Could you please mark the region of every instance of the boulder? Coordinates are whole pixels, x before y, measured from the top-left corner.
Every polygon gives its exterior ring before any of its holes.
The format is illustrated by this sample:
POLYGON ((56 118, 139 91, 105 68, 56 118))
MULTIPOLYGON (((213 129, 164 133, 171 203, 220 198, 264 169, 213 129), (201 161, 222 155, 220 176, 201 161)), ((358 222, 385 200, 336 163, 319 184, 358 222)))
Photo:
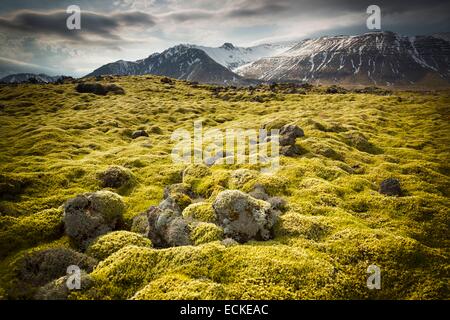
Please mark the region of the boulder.
POLYGON ((238 190, 226 190, 218 194, 213 204, 213 207, 216 213, 219 225, 223 227, 225 237, 229 237, 241 243, 251 240, 269 240, 272 236, 272 230, 278 215, 276 211, 272 209, 270 203, 265 201, 256 199, 238 190))
POLYGON ((394 178, 389 178, 381 182, 379 192, 382 194, 390 196, 400 196, 402 195, 402 191, 399 180, 394 178))
POLYGON ((98 95, 105 95, 109 93, 110 92, 114 94, 125 94, 125 93, 124 89, 114 84, 108 84, 104 85, 99 83, 79 83, 75 88, 77 92, 82 93, 92 93, 98 95))
POLYGON ((174 211, 169 208, 162 209, 159 207, 152 206, 145 212, 137 216, 133 220, 132 231, 139 233, 150 239, 154 247, 159 248, 187 245, 190 244, 188 223, 183 218, 180 211, 174 211))
POLYGON ((60 247, 62 248, 55 248, 42 250, 33 252, 24 256, 22 260, 20 261, 18 269, 18 279, 27 282, 32 285, 40 286, 67 274, 67 268, 71 265, 76 265, 81 269, 87 272, 91 272, 97 263, 97 260, 82 253, 77 252, 71 249, 60 247))
POLYGON ((144 130, 137 130, 133 132, 131 136, 133 138, 131 139, 136 139, 140 137, 149 137, 148 133, 144 130))
POLYGON ((301 154, 301 150, 300 147, 294 144, 294 145, 281 146, 279 151, 280 155, 283 155, 289 157, 293 157, 297 156, 301 154))
POLYGON ((102 188, 119 188, 125 185, 130 183, 132 179, 132 175, 130 171, 125 168, 118 166, 112 166, 105 171, 100 173, 97 178, 100 180, 102 188))
MULTIPOLYGON (((67 286, 67 280, 71 276, 67 275, 52 281, 43 286, 39 288, 34 296, 34 299, 39 300, 66 300, 69 296, 72 291, 67 286)), ((91 288, 94 283, 93 279, 85 271, 81 271, 80 283, 81 287, 80 290, 83 291, 91 288)))
POLYGON ((286 146, 295 145, 296 139, 304 136, 304 131, 299 127, 295 125, 289 124, 283 126, 280 130, 279 135, 279 142, 280 146, 286 146))
POLYGON ((125 205, 122 199, 118 194, 108 191, 100 191, 92 193, 84 193, 66 202, 64 209, 64 222, 66 234, 83 250, 87 247, 92 240, 101 235, 113 230, 125 211, 125 205))

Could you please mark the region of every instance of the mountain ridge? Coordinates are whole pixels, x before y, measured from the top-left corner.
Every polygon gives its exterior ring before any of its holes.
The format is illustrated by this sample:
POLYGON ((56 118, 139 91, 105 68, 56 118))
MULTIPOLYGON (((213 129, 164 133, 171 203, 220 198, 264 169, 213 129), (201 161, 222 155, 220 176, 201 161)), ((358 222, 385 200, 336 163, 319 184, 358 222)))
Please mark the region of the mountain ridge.
POLYGON ((260 59, 238 70, 238 74, 242 76, 267 81, 298 81, 327 84, 355 84, 378 85, 404 85, 430 81, 449 84, 450 80, 450 43, 441 37, 427 36, 406 37, 392 32, 372 32, 361 35, 351 36, 326 36, 318 38, 302 40, 294 47, 278 55, 260 59))

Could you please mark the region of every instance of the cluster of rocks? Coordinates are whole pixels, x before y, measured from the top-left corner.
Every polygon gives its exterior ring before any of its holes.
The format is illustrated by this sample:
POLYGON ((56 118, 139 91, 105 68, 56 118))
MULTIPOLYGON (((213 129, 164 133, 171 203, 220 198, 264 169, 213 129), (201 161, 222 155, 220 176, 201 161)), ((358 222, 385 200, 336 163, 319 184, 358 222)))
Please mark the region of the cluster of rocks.
POLYGON ((149 238, 155 247, 167 247, 193 244, 193 233, 199 234, 199 230, 213 230, 215 234, 221 234, 225 238, 230 238, 240 243, 252 240, 267 240, 273 237, 272 230, 280 211, 284 209, 286 204, 281 198, 268 196, 263 187, 259 185, 255 186, 254 190, 249 194, 236 190, 224 190, 218 193, 212 203, 205 202, 191 190, 189 182, 193 174, 200 177, 208 173, 208 167, 203 168, 191 167, 186 168, 183 174, 184 183, 179 183, 168 186, 164 191, 163 200, 158 206, 153 206, 133 219, 132 231, 139 233, 149 238), (219 228, 221 232, 216 232, 219 228))
POLYGON ((108 93, 117 94, 125 94, 125 90, 115 84, 110 84, 90 83, 79 83, 75 88, 77 92, 82 93, 92 93, 98 95, 107 95, 108 93))
MULTIPOLYGON (((225 190, 218 194, 212 205, 213 223, 222 229, 224 238, 230 238, 240 243, 246 242, 250 240, 267 240, 271 239, 273 235, 272 230, 280 211, 274 208, 279 206, 279 202, 274 205, 266 201, 257 199, 247 194, 237 190, 225 190)), ((186 214, 195 209, 196 203, 187 206, 182 210, 182 205, 172 196, 168 196, 157 206, 152 206, 145 212, 135 217, 133 221, 132 231, 139 233, 149 238, 155 247, 167 247, 187 245, 192 244, 192 238, 191 234, 199 224, 191 218, 193 214, 186 214)))

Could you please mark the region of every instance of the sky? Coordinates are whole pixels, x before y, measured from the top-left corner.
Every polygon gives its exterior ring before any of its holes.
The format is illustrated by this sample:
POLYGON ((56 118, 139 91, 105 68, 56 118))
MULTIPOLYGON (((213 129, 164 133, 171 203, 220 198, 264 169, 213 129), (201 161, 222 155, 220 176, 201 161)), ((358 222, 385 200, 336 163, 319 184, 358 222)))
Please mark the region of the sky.
POLYGON ((80 77, 107 63, 122 59, 134 61, 181 43, 187 43, 209 46, 219 46, 226 42, 245 47, 259 44, 298 40, 327 35, 354 35, 371 31, 366 28, 367 6, 375 4, 381 8, 381 29, 407 35, 423 35, 450 31, 450 1, 434 0, 387 1, 341 0, 174 0, 0 0, 0 77, 14 73, 27 72, 80 77), (81 7, 81 30, 69 30, 65 24, 69 15, 65 11, 71 4, 81 7))

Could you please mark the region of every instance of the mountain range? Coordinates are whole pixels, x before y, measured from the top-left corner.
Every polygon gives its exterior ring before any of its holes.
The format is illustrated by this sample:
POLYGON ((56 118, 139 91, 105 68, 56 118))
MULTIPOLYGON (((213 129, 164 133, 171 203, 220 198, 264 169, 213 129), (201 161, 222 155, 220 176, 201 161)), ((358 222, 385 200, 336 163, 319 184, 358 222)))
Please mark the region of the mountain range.
POLYGON ((388 85, 404 85, 434 83, 450 83, 450 42, 443 35, 437 36, 426 36, 408 37, 389 32, 381 33, 369 33, 357 36, 338 36, 304 40, 285 52, 271 57, 265 57, 239 69, 239 74, 244 77, 268 81, 300 81, 327 84, 333 83, 344 84, 388 85))
MULTIPOLYGON (((426 36, 404 36, 388 31, 384 32, 374 32, 353 36, 327 36, 299 41, 260 45, 251 47, 237 47, 230 43, 225 43, 219 47, 210 47, 187 44, 181 44, 170 48, 160 53, 154 53, 144 59, 133 61, 121 60, 104 65, 90 73, 86 77, 105 75, 138 75, 151 74, 204 83, 241 86, 264 82, 308 82, 318 84, 401 86, 415 85, 434 86, 448 86, 450 82, 450 33, 443 33, 426 36)), ((8 76, 0 80, 4 82, 20 82, 28 76, 22 74, 8 76)), ((38 82, 54 82, 53 77, 37 75, 38 82)))
POLYGON ((64 76, 50 76, 46 74, 40 73, 42 74, 26 73, 17 73, 19 74, 14 74, 8 75, 0 79, 0 83, 31 83, 29 82, 38 83, 53 83, 63 78, 67 78, 64 76))

